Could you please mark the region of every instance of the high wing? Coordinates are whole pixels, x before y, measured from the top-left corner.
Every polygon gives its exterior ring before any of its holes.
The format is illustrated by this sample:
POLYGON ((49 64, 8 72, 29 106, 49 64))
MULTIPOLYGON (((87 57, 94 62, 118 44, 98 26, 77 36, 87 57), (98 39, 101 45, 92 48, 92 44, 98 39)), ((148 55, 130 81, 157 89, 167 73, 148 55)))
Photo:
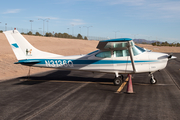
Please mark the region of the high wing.
POLYGON ((122 50, 127 49, 129 40, 131 43, 132 41, 132 39, 128 38, 120 38, 118 39, 113 39, 100 41, 98 45, 97 44, 97 49, 106 50, 122 50))
POLYGON ((133 55, 132 48, 134 45, 134 43, 132 39, 128 38, 120 38, 118 39, 112 39, 108 40, 100 41, 97 47, 97 49, 104 50, 128 50, 130 54, 131 61, 133 70, 134 73, 138 72, 137 71, 135 67, 133 55))

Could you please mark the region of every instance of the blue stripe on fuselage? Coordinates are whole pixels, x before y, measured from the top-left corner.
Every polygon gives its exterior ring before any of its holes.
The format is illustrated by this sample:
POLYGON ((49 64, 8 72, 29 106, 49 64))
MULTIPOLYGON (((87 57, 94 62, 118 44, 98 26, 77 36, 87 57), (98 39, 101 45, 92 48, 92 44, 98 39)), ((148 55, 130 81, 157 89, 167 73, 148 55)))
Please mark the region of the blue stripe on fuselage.
MULTIPOLYGON (((126 61, 128 60, 85 60, 71 59, 28 59, 29 62, 30 61, 40 61, 40 62, 36 64, 46 64, 47 61, 62 61, 60 62, 67 61, 65 62, 72 61, 73 63, 74 64, 120 64, 127 63, 131 63, 131 62, 130 60, 126 61)), ((141 63, 154 62, 158 62, 158 60, 136 60, 133 62, 137 63, 141 63)), ((20 60, 17 62, 22 63, 23 63, 27 61, 27 60, 20 60)))

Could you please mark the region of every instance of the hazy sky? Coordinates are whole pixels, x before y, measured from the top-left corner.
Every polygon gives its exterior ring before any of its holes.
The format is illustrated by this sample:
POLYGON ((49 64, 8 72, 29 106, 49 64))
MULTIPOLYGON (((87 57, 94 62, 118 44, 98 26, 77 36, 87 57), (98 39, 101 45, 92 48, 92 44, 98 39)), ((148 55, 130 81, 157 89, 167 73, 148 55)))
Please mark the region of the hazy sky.
MULTIPOLYGON (((30 29, 31 25, 29 20, 35 20, 32 24, 32 28, 35 30, 43 29, 43 20, 38 20, 39 18, 43 19, 50 18, 48 25, 48 29, 50 32, 54 31, 64 33, 64 32, 68 33, 68 27, 69 29, 69 34, 77 34, 81 32, 82 35, 87 35, 87 27, 89 27, 89 36, 96 36, 114 38, 116 33, 116 37, 142 38, 150 40, 156 40, 172 42, 180 42, 180 0, 2 0, 0 6, 0 29, 5 26, 5 22, 10 27, 23 28, 30 29)), ((47 32, 47 22, 45 22, 45 29, 47 32)))

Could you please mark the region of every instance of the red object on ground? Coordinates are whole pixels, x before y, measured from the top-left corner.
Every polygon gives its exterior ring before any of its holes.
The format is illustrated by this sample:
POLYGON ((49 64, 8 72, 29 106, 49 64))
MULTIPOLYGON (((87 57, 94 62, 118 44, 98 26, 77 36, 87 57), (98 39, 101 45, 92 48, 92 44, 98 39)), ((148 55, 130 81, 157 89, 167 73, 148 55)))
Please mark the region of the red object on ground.
POLYGON ((127 93, 134 93, 133 90, 133 88, 131 76, 132 75, 128 74, 129 79, 127 87, 127 93))

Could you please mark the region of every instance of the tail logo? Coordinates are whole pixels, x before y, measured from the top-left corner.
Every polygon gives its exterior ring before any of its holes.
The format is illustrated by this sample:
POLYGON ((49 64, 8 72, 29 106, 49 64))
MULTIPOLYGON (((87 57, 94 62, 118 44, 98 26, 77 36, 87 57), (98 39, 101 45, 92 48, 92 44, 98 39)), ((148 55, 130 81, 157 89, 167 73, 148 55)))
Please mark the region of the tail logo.
POLYGON ((18 48, 20 47, 16 44, 18 43, 14 43, 10 45, 12 45, 12 48, 18 48))
POLYGON ((26 56, 32 56, 32 49, 26 49, 26 56))

